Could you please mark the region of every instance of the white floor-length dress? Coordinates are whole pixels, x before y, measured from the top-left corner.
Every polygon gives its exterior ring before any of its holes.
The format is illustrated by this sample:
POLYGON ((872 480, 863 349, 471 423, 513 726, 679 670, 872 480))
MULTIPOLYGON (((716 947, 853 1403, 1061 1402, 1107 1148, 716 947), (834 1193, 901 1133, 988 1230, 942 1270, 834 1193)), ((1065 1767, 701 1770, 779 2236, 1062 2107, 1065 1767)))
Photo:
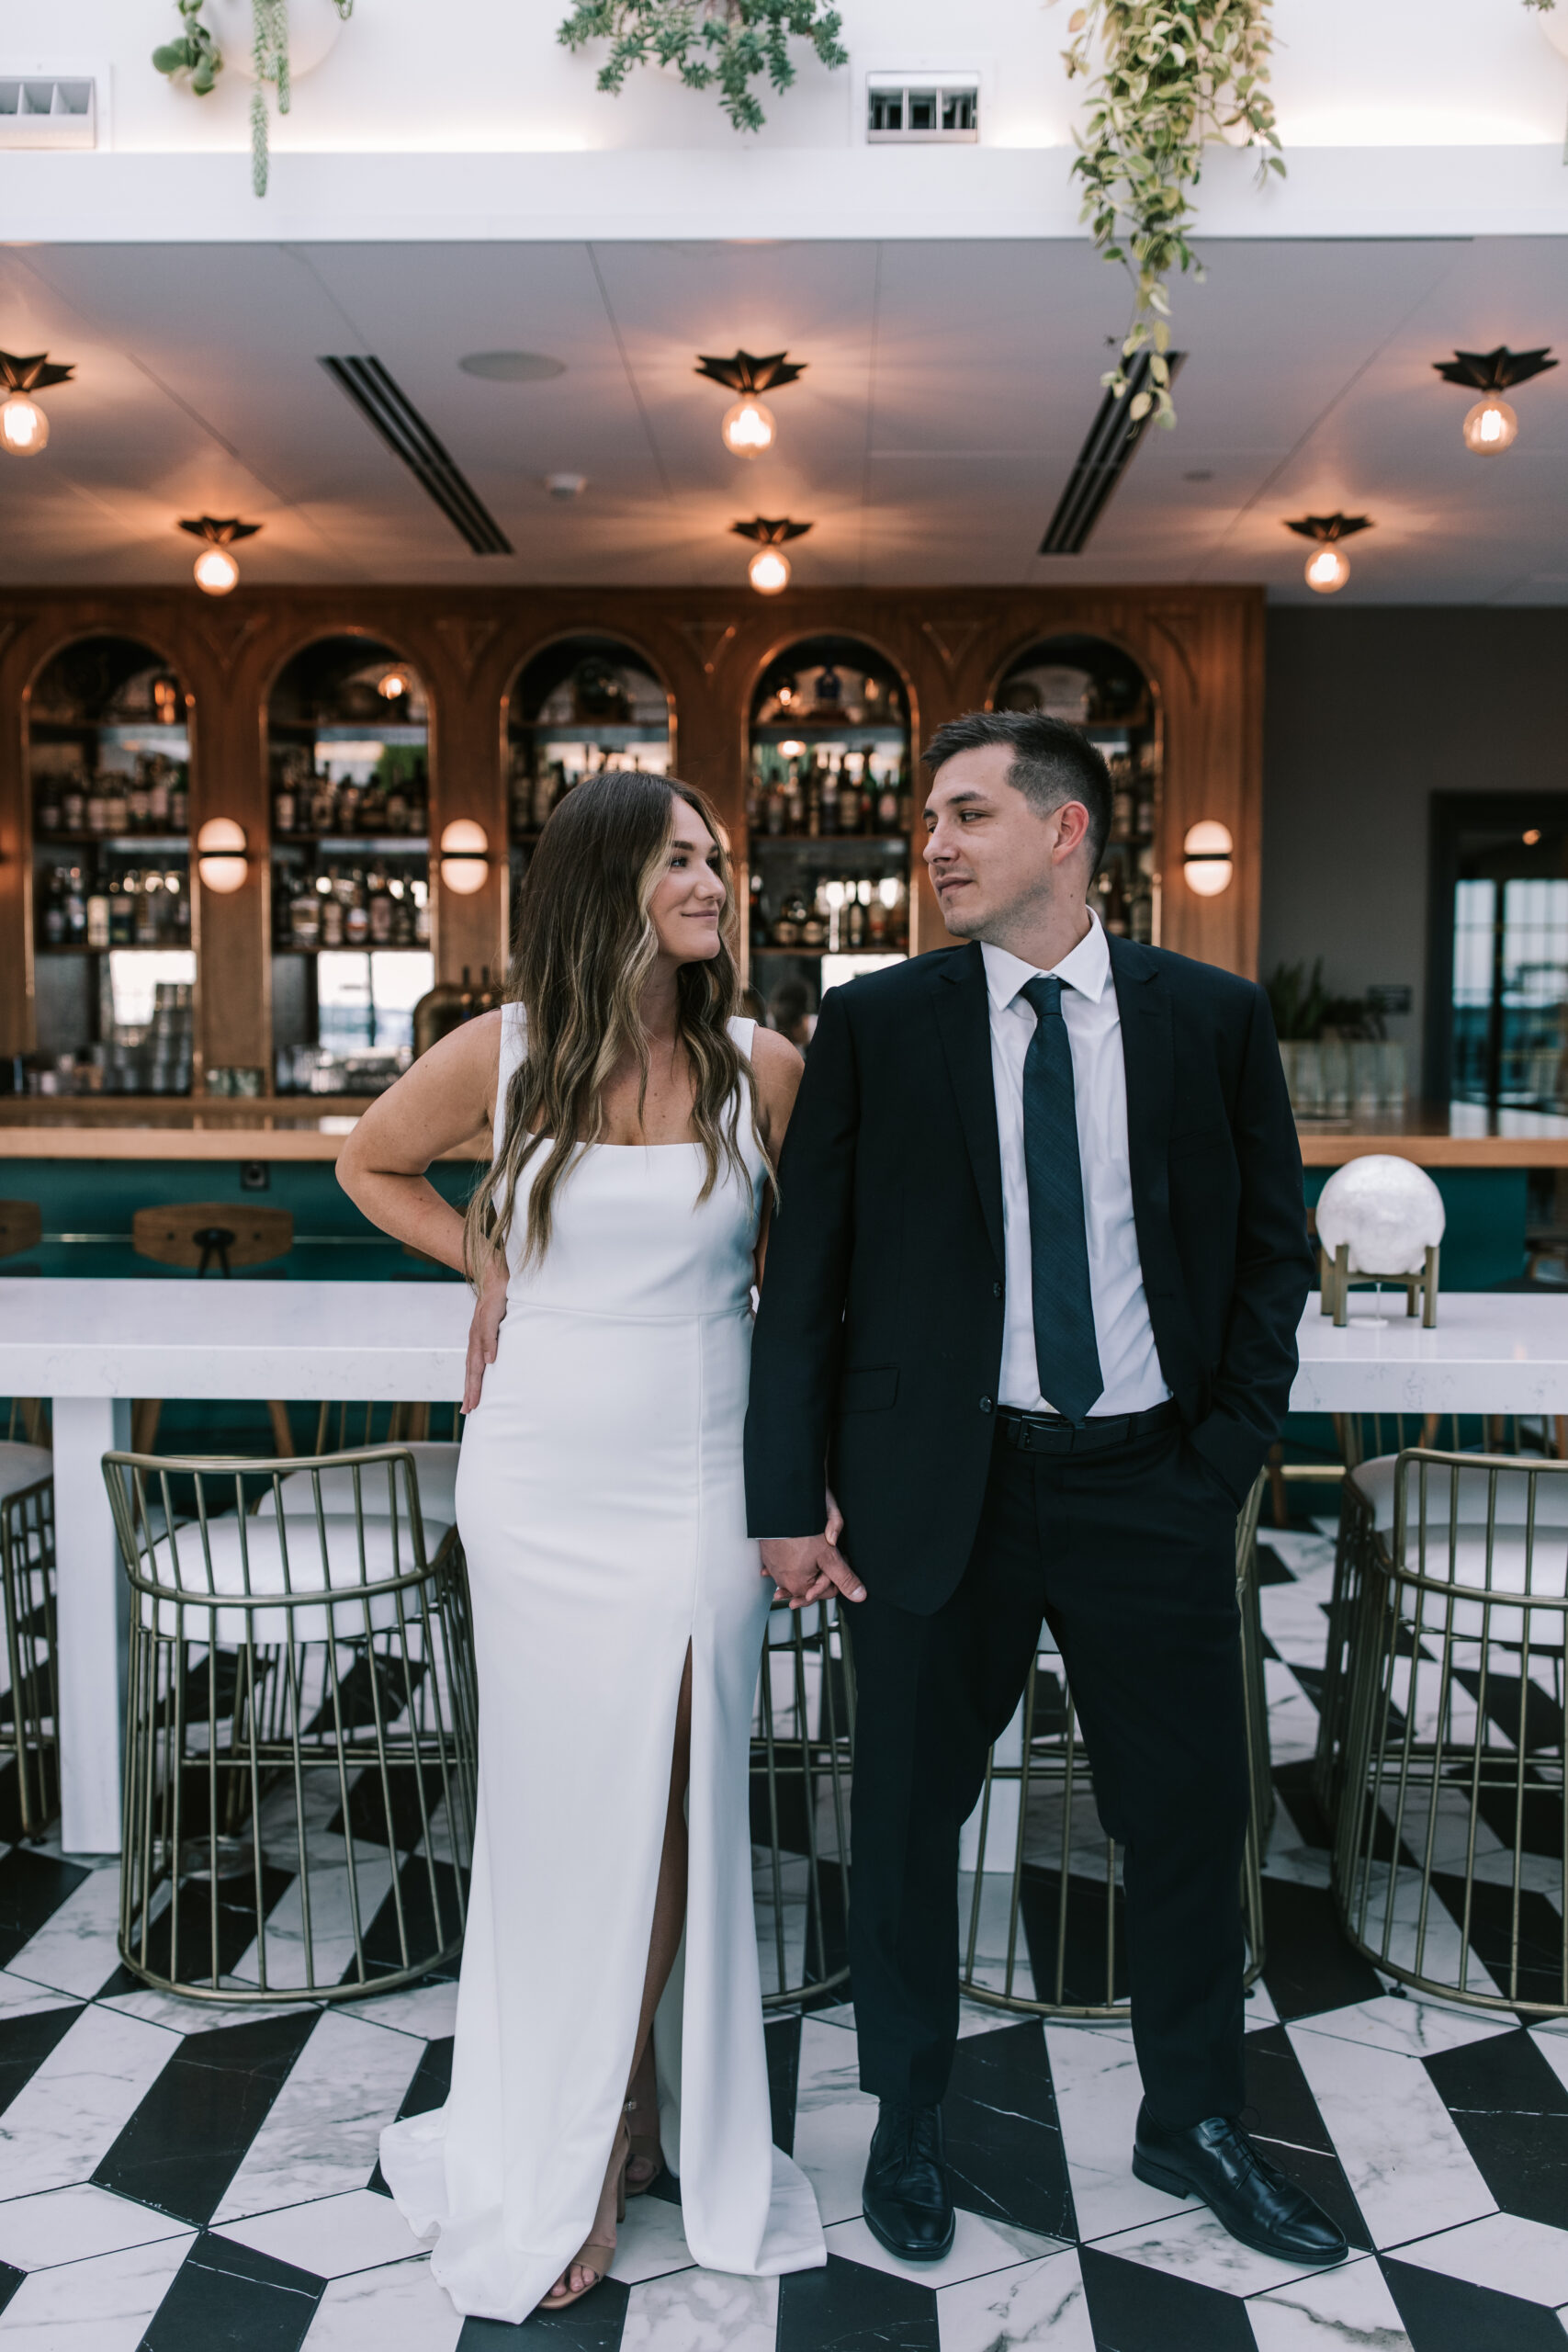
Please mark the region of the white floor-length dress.
MULTIPOLYGON (((460 2312, 520 2323, 589 2237, 630 2068, 654 1908, 679 1691, 688 1644, 693 1657, 689 1893, 684 1945, 656 2023, 663 2150, 680 2178, 684 2232, 694 2260, 720 2271, 768 2275, 822 2265, 825 2246, 811 2186, 772 2140, 750 1874, 747 1750, 769 1592, 745 1528, 741 1448, 750 1341, 750 1295, 762 1162, 743 1114, 752 1200, 729 1171, 699 1207, 704 1156, 696 1145, 586 1148, 555 1197, 552 1244, 542 1264, 518 1271, 526 1200, 513 1216, 508 1313, 458 1459, 457 1517, 471 1580, 480 1698, 478 1830, 449 2098, 444 2109, 395 2123, 381 2135, 383 2174, 416 2234, 435 2237, 432 2270, 460 2312)), ((522 1007, 503 1010, 496 1143, 510 1076, 525 1050, 522 1007)), ((731 1035, 749 1053, 753 1023, 735 1022, 731 1035)))

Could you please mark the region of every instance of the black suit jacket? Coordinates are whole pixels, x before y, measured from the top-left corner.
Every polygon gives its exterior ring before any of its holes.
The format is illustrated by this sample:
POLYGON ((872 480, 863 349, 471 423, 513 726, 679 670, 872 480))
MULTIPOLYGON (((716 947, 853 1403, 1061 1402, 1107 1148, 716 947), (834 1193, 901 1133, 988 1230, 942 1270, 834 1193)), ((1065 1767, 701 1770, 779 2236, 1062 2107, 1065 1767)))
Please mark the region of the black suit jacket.
MULTIPOLYGON (((821 1530, 826 1474, 845 1513, 845 1553, 876 1589, 918 1613, 938 1609, 962 1577, 981 1512, 994 1429, 1004 1321, 1002 1192, 985 966, 977 944, 926 955, 829 992, 825 1000, 784 1148, 753 1351, 745 1445, 749 1523, 753 1536, 798 1535, 821 1530)), ((1158 1360, 1192 1442, 1238 1504, 1279 1431, 1297 1363, 1296 1330, 1313 1277, 1297 1140, 1267 999, 1255 984, 1212 967, 1113 937, 1109 944, 1123 1045, 1135 1228, 1158 1360)))

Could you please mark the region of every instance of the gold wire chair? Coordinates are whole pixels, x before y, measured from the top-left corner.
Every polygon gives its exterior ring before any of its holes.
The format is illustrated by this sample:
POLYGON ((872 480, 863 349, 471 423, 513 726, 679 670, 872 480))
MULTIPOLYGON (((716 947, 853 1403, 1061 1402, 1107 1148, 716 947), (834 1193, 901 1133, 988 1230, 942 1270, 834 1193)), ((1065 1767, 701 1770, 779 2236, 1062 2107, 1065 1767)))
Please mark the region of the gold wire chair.
POLYGON ((393 1990, 454 1960, 460 1947, 475 1817, 477 1697, 466 1577, 455 1527, 423 1521, 414 1458, 406 1447, 382 1446, 343 1455, 265 1460, 105 1455, 105 1474, 132 1604, 126 1729, 120 1956, 143 1983, 193 1998, 242 2005, 345 1999, 393 1990), (333 1509, 332 1482, 347 1480, 348 1507, 333 1509))
POLYGON ((1336 1901, 1348 1939, 1376 1966, 1415 1989, 1479 2007, 1541 2016, 1568 2014, 1568 1936, 1564 1928, 1564 1662, 1568 1635, 1568 1462, 1418 1447, 1403 1450, 1378 1487, 1347 1485, 1359 1571, 1349 1659, 1349 1694, 1333 1863, 1336 1901))
POLYGON ((750 1747, 750 1804, 754 1899, 765 2009, 821 2001, 848 1982, 848 1794, 854 1713, 853 1667, 836 1600, 795 1611, 778 1607, 770 1611, 750 1747))
MULTIPOLYGON (((1025 2015, 1098 2020, 1124 2019, 1130 2013, 1117 1942, 1118 1852, 1096 1815, 1091 1775, 1059 1654, 1052 1645, 1038 1651, 1023 1696, 1021 1735, 1017 1761, 1001 1758, 1007 1735, 991 1751, 979 1804, 978 1832, 963 1954, 961 1990, 979 2004, 1025 2015), (1002 1839, 1011 1848, 1003 1870, 986 1867, 991 1847, 993 1800, 999 1786, 1009 1790, 1002 1839), (1017 1989, 1025 1967, 1034 1991, 1017 1989)), ((1236 1521, 1235 1557, 1249 1785, 1249 1822, 1239 1892, 1248 1951, 1246 1984, 1254 1983, 1266 1962, 1261 1869, 1273 1808, 1258 1601, 1257 1532, 1266 1478, 1260 1473, 1236 1521)))
MULTIPOLYGON (((0 1708, 0 1756, 9 1753, 15 1758, 17 1814, 23 1837, 38 1838, 58 1811, 56 1610, 53 1462, 48 1446, 10 1438, 0 1442, 0 1601, 3 1605, 8 1704, 0 1708)), ((14 1428, 17 1418, 15 1402, 10 1419, 14 1428)))

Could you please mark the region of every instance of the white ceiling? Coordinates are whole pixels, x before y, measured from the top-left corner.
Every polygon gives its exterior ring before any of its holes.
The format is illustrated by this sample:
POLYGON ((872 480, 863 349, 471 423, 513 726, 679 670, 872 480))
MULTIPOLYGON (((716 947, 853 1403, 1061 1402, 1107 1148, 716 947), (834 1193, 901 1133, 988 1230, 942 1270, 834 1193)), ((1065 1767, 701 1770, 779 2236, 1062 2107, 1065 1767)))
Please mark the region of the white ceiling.
POLYGON ((40 458, 0 464, 0 581, 17 583, 180 582, 189 576, 181 514, 237 513, 265 526, 242 556, 248 580, 739 583, 748 551, 728 526, 758 511, 813 521, 792 554, 802 583, 1261 581, 1281 600, 1304 599, 1303 548, 1281 518, 1341 507, 1377 521, 1350 550, 1355 575, 1342 601, 1568 603, 1568 365, 1520 389, 1518 443, 1498 460, 1472 458, 1459 438, 1467 397, 1431 372, 1454 347, 1568 345, 1568 238, 1517 239, 1211 243, 1205 283, 1175 287, 1176 341, 1190 356, 1177 389, 1178 430, 1148 435, 1083 557, 1042 560, 1034 552, 1099 399, 1098 377, 1125 321, 1125 282, 1079 242, 243 245, 34 245, 0 251, 0 347, 75 361, 79 380, 47 396, 53 437, 40 458), (514 558, 475 558, 315 363, 324 352, 378 354, 442 438, 516 546, 514 558), (748 465, 727 456, 716 432, 728 395, 693 374, 694 354, 742 347, 806 359, 807 378, 776 396, 778 454, 748 465), (459 372, 462 353, 506 345, 554 354, 567 372, 544 383, 498 385, 459 372), (540 478, 555 470, 586 474, 589 489, 570 507, 547 500, 540 478))

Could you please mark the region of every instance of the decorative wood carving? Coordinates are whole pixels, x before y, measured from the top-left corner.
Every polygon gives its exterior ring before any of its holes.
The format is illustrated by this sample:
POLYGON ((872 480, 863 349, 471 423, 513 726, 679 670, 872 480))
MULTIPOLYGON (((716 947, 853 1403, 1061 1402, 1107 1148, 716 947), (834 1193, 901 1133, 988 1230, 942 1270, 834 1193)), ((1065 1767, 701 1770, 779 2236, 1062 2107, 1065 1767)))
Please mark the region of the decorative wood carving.
POLYGON ((950 676, 955 673, 961 662, 987 624, 984 618, 964 617, 925 619, 921 625, 923 632, 935 649, 950 676))
POLYGON ((466 616, 444 615, 436 616, 435 627, 454 652, 465 684, 471 679, 478 662, 498 635, 498 623, 466 616))
POLYGON ((1148 616, 1150 624, 1170 645, 1181 664, 1191 695, 1196 699, 1199 690, 1197 671, 1183 637, 1171 623, 1177 619, 1186 619, 1192 616, 1185 608, 1176 613, 1150 610, 1148 616))
POLYGON ((681 633, 695 650, 705 674, 711 677, 725 650, 737 634, 737 623, 718 620, 683 620, 678 623, 681 633))
POLYGON ((226 673, 231 669, 243 650, 268 623, 268 615, 263 611, 231 611, 203 609, 197 626, 198 633, 212 653, 222 672, 226 673))

